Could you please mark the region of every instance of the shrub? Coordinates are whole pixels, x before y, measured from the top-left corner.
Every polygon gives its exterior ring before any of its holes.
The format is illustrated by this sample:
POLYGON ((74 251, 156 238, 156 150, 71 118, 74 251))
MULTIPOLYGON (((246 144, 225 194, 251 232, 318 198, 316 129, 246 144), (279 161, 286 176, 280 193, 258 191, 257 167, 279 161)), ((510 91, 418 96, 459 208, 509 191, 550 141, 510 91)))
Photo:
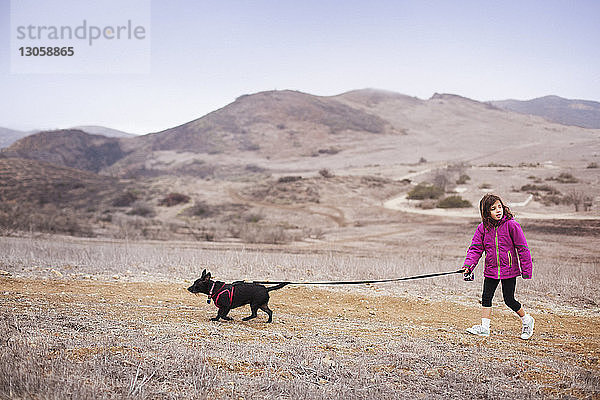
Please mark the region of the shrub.
POLYGON ((214 214, 214 212, 209 205, 205 202, 201 200, 196 200, 193 206, 189 207, 185 212, 186 215, 200 217, 205 218, 210 216, 214 214))
POLYGON ((329 169, 328 168, 324 168, 320 170, 319 169, 319 173, 322 177, 326 178, 330 178, 334 176, 333 172, 329 169))
POLYGON ((552 181, 556 181, 560 183, 566 184, 571 183, 577 183, 580 181, 579 180, 569 173, 562 173, 557 177, 553 177, 547 178, 547 180, 552 181))
POLYGON ((123 193, 118 196, 113 200, 112 205, 115 207, 128 207, 132 205, 138 198, 136 194, 130 191, 128 191, 123 193))
POLYGON ((141 201, 137 201, 132 205, 132 209, 126 214, 131 215, 135 215, 148 218, 155 216, 154 208, 147 203, 141 201))
POLYGON ((254 173, 261 173, 265 171, 265 169, 261 167, 254 164, 248 164, 245 166, 245 170, 254 173))
POLYGON ((263 219, 264 219, 264 216, 262 214, 256 213, 249 213, 244 216, 244 220, 249 223, 257 223, 263 219))
POLYGON ((320 154, 328 154, 333 155, 339 153, 341 150, 338 148, 332 146, 332 147, 325 149, 319 149, 318 152, 320 154))
POLYGON ((593 201, 592 197, 586 194, 582 191, 577 190, 573 190, 566 194, 563 199, 563 202, 567 204, 575 206, 575 211, 578 212, 580 211, 580 206, 583 206, 584 210, 582 211, 589 211, 592 205, 593 201))
POLYGON ((541 195, 539 200, 545 205, 547 206, 554 205, 559 205, 563 199, 558 195, 554 194, 550 194, 548 195, 542 196, 541 195))
POLYGON ((465 208, 472 207, 472 205, 469 201, 464 199, 460 196, 455 195, 453 196, 449 196, 439 201, 436 205, 437 208, 465 208))
POLYGON ((162 199, 159 203, 160 206, 164 206, 171 207, 180 204, 184 204, 189 202, 190 201, 190 197, 186 195, 179 193, 171 193, 166 196, 166 197, 162 199))
POLYGON ((442 188, 432 185, 424 183, 420 183, 409 192, 407 198, 417 200, 432 199, 436 199, 442 196, 444 192, 442 188))
POLYGON ((285 183, 298 181, 302 179, 302 176, 283 176, 278 179, 278 183, 285 183))
POLYGON ((461 174, 456 182, 456 184, 466 184, 468 180, 472 179, 466 174, 461 174))
POLYGON ((450 173, 446 170, 438 170, 435 175, 433 179, 433 184, 434 186, 440 188, 444 193, 451 181, 450 177, 450 173))
POLYGON ((527 184, 522 186, 520 190, 524 192, 534 193, 538 191, 543 191, 553 195, 559 195, 560 193, 558 190, 553 187, 549 185, 541 185, 527 184))
POLYGON ((482 189, 491 189, 491 184, 487 183, 483 183, 479 185, 479 188, 482 189))
POLYGON ((590 162, 592 163, 588 164, 587 168, 590 169, 594 169, 598 168, 598 164, 595 162, 590 162))
POLYGON ((257 225, 248 225, 241 230, 240 234, 240 238, 246 243, 280 244, 291 242, 292 239, 288 233, 281 227, 269 227, 257 225))

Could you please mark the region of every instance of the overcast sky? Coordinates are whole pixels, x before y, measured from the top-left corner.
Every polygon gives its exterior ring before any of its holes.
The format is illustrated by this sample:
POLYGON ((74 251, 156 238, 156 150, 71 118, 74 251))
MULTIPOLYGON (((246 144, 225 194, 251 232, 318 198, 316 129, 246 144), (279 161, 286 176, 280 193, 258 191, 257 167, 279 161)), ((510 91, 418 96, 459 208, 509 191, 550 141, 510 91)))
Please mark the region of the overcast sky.
POLYGON ((426 99, 436 93, 453 93, 477 100, 530 99, 552 94, 567 98, 600 101, 600 1, 553 1, 433 1, 415 0, 355 1, 299 0, 245 1, 151 0, 151 18, 148 35, 151 44, 149 67, 139 73, 33 74, 11 72, 10 38, 13 34, 10 0, 0 0, 0 88, 2 95, 0 126, 20 130, 65 128, 78 125, 101 125, 139 134, 159 131, 196 119, 235 100, 240 95, 275 89, 290 89, 325 96, 362 88, 378 88, 426 99))

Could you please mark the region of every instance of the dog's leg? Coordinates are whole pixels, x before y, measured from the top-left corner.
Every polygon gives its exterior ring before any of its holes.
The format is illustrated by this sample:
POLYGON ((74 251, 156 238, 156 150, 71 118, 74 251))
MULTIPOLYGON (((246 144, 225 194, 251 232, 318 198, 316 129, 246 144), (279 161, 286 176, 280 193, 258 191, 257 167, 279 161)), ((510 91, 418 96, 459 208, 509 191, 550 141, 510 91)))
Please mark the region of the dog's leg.
POLYGON ((221 318, 227 321, 229 321, 233 319, 233 318, 227 316, 228 312, 229 314, 230 309, 228 308, 220 307, 217 316, 211 319, 213 321, 217 321, 221 318))
POLYGON ((267 323, 271 323, 272 321, 272 315, 273 315, 272 311, 268 306, 268 304, 265 304, 259 308, 264 311, 264 312, 268 314, 268 318, 267 323))
POLYGON ((258 306, 254 304, 251 304, 251 315, 243 318, 243 321, 247 321, 257 317, 257 314, 258 306))

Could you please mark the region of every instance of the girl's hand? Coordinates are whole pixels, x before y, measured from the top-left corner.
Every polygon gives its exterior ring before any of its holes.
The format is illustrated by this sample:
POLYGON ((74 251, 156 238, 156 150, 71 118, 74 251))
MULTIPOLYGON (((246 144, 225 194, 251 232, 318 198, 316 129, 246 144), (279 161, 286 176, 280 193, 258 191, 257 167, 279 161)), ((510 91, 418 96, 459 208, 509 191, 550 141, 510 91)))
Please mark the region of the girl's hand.
POLYGON ((463 280, 466 281, 473 281, 474 279, 474 275, 473 271, 470 271, 469 268, 465 267, 463 270, 463 280))

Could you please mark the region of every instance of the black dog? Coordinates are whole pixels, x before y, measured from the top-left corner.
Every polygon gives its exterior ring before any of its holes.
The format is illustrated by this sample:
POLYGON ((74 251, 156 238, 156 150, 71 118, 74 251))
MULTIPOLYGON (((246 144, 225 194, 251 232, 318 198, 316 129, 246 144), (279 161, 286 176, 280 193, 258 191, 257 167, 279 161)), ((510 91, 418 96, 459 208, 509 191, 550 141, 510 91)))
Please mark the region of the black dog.
POLYGON ((231 284, 226 284, 223 282, 211 280, 211 273, 204 270, 200 279, 198 279, 187 290, 193 294, 203 293, 209 295, 208 304, 212 300, 219 309, 217 316, 210 320, 217 321, 221 318, 225 320, 233 320, 227 315, 231 309, 239 307, 243 305, 250 304, 251 310, 251 315, 242 319, 245 321, 255 318, 259 308, 268 314, 268 323, 272 322, 272 312, 268 306, 269 296, 268 292, 284 287, 288 283, 283 283, 267 288, 260 284, 240 282, 235 282, 231 284))

